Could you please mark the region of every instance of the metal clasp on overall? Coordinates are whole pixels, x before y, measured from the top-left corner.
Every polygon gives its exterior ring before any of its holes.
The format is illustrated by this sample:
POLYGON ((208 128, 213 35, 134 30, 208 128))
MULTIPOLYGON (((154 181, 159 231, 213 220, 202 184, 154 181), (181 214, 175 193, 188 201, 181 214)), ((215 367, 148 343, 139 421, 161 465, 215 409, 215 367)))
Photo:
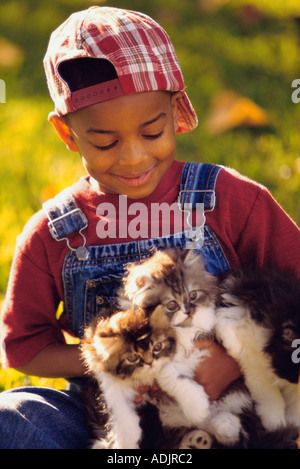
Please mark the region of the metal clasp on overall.
POLYGON ((203 236, 204 238, 203 230, 206 220, 205 216, 205 212, 209 212, 214 210, 215 206, 215 190, 195 190, 191 189, 191 190, 184 189, 179 191, 178 198, 178 205, 180 212, 187 212, 186 222, 190 228, 188 232, 188 236, 192 243, 196 243, 203 242, 203 236), (181 195, 184 193, 202 193, 204 194, 203 198, 204 202, 202 203, 196 203, 196 206, 190 202, 184 203, 185 197, 183 197, 183 203, 181 200, 181 195), (193 227, 190 222, 190 218, 191 214, 193 208, 197 208, 197 204, 202 206, 202 222, 200 226, 193 227), (205 206, 205 195, 209 193, 211 195, 209 207, 206 211, 205 206))
POLYGON ((88 220, 84 214, 80 209, 76 208, 48 222, 48 225, 51 236, 57 241, 61 241, 65 240, 69 249, 75 252, 78 260, 82 261, 86 261, 89 257, 90 253, 86 247, 86 238, 83 234, 82 231, 87 228, 88 224, 88 220), (55 228, 54 223, 66 217, 75 212, 79 213, 84 223, 84 225, 79 231, 80 236, 83 238, 83 244, 75 249, 71 246, 67 237, 59 238, 59 234, 57 232, 55 228))

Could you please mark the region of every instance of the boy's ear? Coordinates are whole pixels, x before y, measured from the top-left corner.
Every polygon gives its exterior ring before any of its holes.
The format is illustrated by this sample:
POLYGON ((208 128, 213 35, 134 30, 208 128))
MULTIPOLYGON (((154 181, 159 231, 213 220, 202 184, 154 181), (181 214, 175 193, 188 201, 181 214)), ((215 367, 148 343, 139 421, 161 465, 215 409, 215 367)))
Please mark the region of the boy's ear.
POLYGON ((58 115, 54 113, 56 112, 51 112, 48 117, 49 122, 51 122, 58 134, 61 139, 66 145, 69 150, 76 152, 78 152, 78 150, 75 142, 70 130, 67 120, 65 116, 56 116, 58 115))
POLYGON ((178 113, 178 99, 179 99, 181 95, 181 91, 179 91, 172 94, 171 101, 173 115, 174 129, 176 133, 177 131, 179 126, 178 125, 177 115, 178 113))

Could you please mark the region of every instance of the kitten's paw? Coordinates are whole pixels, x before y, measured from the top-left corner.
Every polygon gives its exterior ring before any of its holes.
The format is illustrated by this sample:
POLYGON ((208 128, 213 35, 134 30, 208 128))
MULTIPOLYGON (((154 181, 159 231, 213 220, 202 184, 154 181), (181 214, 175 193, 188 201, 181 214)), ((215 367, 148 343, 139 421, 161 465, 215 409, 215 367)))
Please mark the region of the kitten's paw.
POLYGON ((239 440, 241 428, 241 423, 240 419, 236 416, 232 414, 225 412, 221 412, 213 418, 211 422, 211 426, 212 432, 215 437, 219 443, 226 445, 232 445, 236 444, 239 440))
POLYGON ((91 446, 91 449, 109 449, 109 442, 103 439, 101 440, 94 440, 91 446))
POLYGON ((178 449, 210 449, 212 445, 212 439, 210 435, 205 431, 200 429, 195 429, 185 434, 181 441, 179 446, 178 449))
POLYGON ((124 428, 121 435, 120 433, 115 439, 117 447, 117 448, 122 449, 139 449, 139 441, 141 440, 142 434, 141 430, 139 427, 131 426, 128 424, 127 428, 124 428))
POLYGON ((118 441, 114 440, 110 441, 104 439, 100 440, 95 440, 92 442, 91 449, 139 449, 139 445, 134 441, 132 439, 128 438, 129 439, 123 439, 118 441))
POLYGON ((237 359, 239 357, 243 347, 243 343, 239 340, 239 336, 230 322, 226 321, 219 321, 218 326, 216 329, 216 334, 220 342, 222 343, 228 354, 237 359))
POLYGON ((199 426, 204 420, 208 418, 210 411, 210 407, 208 399, 203 400, 198 398, 193 400, 191 395, 191 398, 188 403, 185 404, 182 409, 185 416, 192 425, 199 426))
POLYGON ((267 406, 265 402, 264 404, 256 404, 256 410, 261 420, 263 426, 266 430, 270 431, 274 431, 283 427, 286 425, 285 417, 284 412, 284 408, 281 406, 272 406, 270 402, 267 406))
POLYGON ((132 435, 128 434, 127 436, 123 436, 123 437, 117 440, 116 440, 115 444, 114 449, 139 449, 139 443, 138 445, 139 439, 133 437, 132 435))

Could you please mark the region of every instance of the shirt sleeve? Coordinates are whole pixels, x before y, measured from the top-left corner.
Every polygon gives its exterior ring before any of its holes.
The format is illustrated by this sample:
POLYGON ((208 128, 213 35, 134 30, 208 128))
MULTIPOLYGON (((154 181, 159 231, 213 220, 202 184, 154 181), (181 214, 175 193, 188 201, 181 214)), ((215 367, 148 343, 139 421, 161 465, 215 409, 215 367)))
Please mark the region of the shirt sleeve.
POLYGON ((210 217, 211 224, 222 244, 223 249, 232 268, 243 268, 249 266, 258 266, 275 267, 285 270, 293 270, 300 279, 300 230, 294 222, 285 212, 271 194, 267 188, 241 175, 233 170, 226 168, 219 173, 217 188, 217 207, 210 217))
POLYGON ((284 211, 265 187, 261 187, 241 233, 236 249, 242 261, 242 267, 249 264, 262 265, 271 267, 275 266, 285 270, 293 270, 300 279, 300 230, 294 222, 284 211))
POLYGON ((2 366, 17 368, 27 364, 38 352, 51 343, 65 343, 59 322, 56 318, 56 311, 60 300, 54 279, 47 267, 47 262, 43 267, 33 260, 33 256, 29 256, 30 251, 35 252, 35 257, 42 256, 42 243, 37 243, 36 239, 30 243, 30 249, 27 242, 26 254, 23 246, 17 246, 11 269, 9 281, 1 319, 2 366))

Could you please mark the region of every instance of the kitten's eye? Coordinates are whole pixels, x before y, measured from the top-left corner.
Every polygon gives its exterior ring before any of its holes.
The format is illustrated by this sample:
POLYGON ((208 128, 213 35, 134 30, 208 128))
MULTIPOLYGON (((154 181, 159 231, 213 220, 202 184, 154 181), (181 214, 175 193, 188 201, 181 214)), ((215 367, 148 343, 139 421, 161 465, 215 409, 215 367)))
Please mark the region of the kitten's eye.
POLYGON ((127 356, 126 360, 130 363, 135 364, 133 363, 137 363, 139 362, 141 358, 138 354, 134 353, 127 356))
POLYGON ((294 339, 296 339, 296 334, 295 330, 291 327, 287 326, 288 327, 284 327, 282 331, 282 337, 284 341, 289 343, 293 342, 294 339))
POLYGON ((204 291, 198 290, 194 290, 190 292, 189 293, 189 297, 190 301, 195 302, 195 301, 199 301, 201 302, 205 301, 207 297, 207 293, 204 291))
POLYGON ((196 300, 198 296, 198 292, 195 290, 194 290, 190 292, 189 295, 190 300, 194 301, 196 300))
POLYGON ((161 342, 159 342, 155 344, 152 350, 153 350, 154 355, 155 354, 159 353, 162 349, 163 347, 163 343, 161 342))
POLYGON ((169 311, 173 311, 172 312, 177 310, 179 306, 177 302, 178 301, 172 300, 168 302, 166 306, 169 311))

